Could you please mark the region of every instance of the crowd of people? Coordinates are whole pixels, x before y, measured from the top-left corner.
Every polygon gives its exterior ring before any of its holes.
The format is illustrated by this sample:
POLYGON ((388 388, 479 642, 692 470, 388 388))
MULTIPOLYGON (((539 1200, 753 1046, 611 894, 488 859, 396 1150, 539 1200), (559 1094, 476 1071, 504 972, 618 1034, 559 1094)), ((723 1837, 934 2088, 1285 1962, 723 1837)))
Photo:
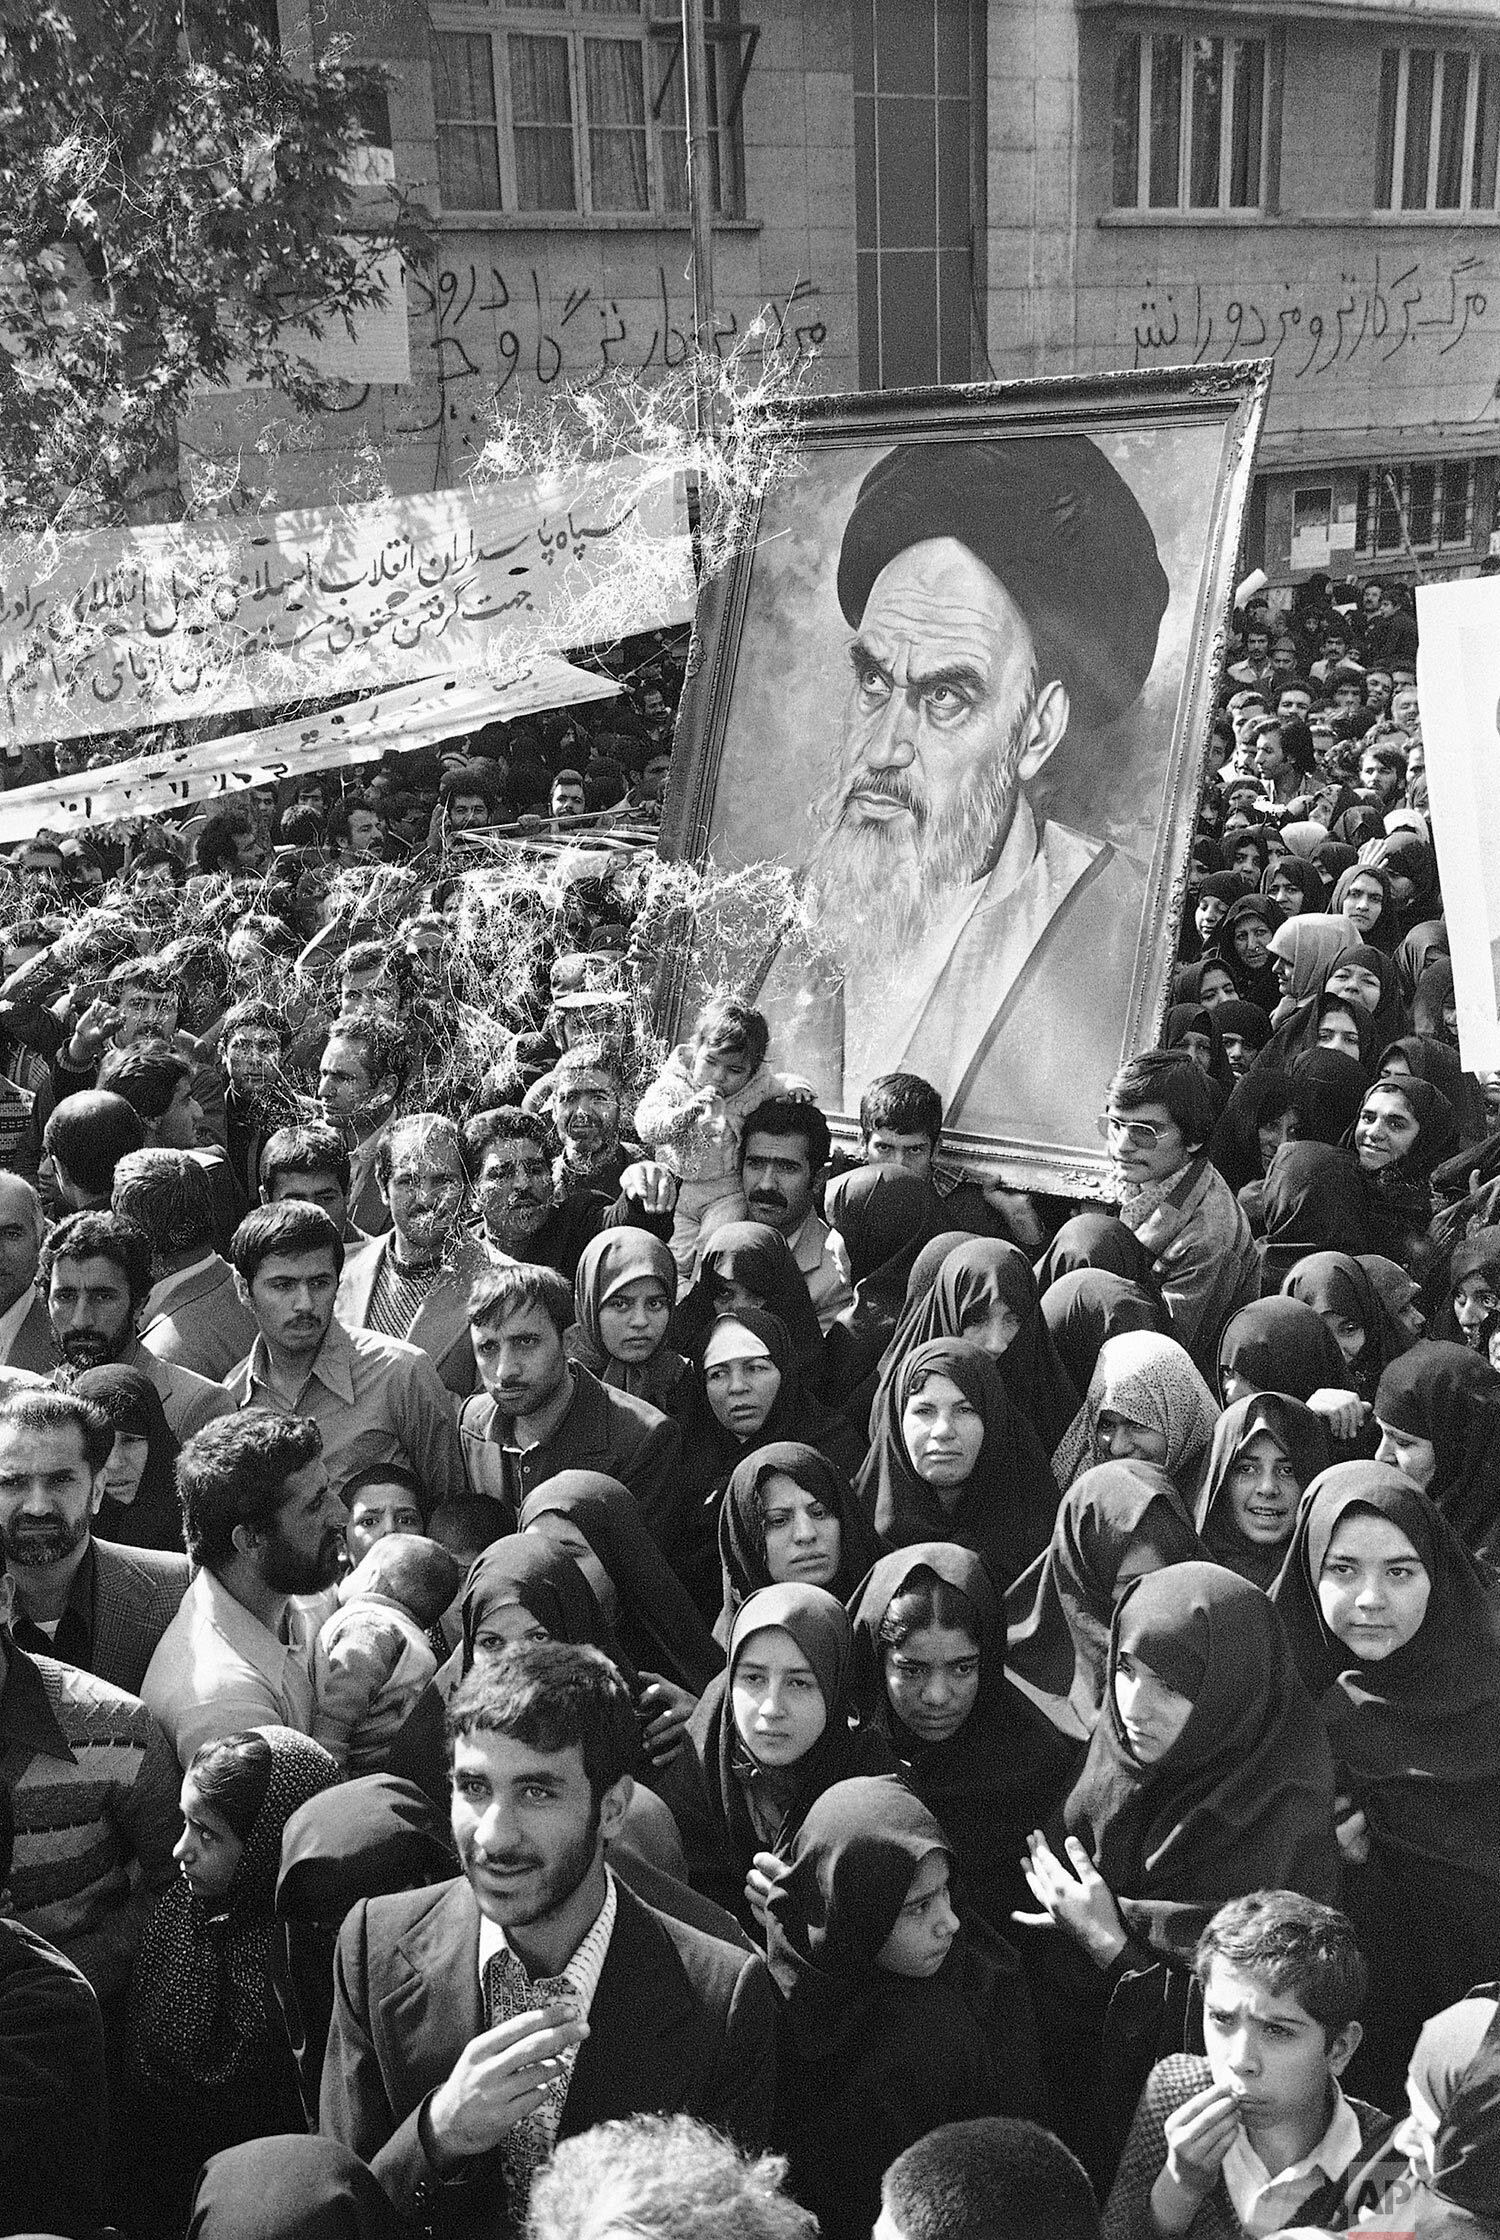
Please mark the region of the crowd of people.
POLYGON ((1414 685, 1415 625, 1399 591, 1318 580, 1237 614, 1209 750, 1175 979, 1160 1043, 1122 1064, 1107 1093, 1108 1206, 1025 1196, 947 1156, 939 1091, 913 1072, 868 1081, 846 1150, 744 987, 712 993, 669 1050, 646 1002, 661 925, 647 898, 683 649, 638 641, 615 656, 621 697, 354 773, 253 790, 211 813, 23 844, 7 867, 0 1033, 0 2231, 133 2240, 742 2234, 749 2240, 1126 2240, 1371 2230, 1500 2233, 1500 1100, 1461 1064, 1414 685))

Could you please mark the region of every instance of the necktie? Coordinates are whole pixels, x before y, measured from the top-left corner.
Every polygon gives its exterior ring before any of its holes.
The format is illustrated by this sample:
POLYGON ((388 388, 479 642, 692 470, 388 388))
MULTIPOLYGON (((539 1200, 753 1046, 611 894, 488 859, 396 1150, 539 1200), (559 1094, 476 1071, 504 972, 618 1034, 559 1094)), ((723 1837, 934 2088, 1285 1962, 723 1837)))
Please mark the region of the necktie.
MULTIPOLYGON (((571 2065, 571 2060, 549 2078, 544 2101, 508 2133, 500 2149, 511 2216, 516 2229, 525 2227, 532 2176, 549 2158, 553 2149, 568 2088, 571 2065)), ((503 1947, 488 1958, 484 1973, 484 1996, 488 2028, 493 2028, 526 2013, 539 2011, 558 2000, 577 1997, 567 1975, 531 1980, 512 1951, 503 1947)))

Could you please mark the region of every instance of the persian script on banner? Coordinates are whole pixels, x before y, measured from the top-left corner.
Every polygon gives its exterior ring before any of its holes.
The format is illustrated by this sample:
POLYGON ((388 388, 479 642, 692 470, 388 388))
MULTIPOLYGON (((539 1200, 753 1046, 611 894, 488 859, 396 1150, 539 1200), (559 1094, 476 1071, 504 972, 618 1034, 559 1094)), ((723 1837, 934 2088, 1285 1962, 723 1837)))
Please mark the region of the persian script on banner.
POLYGON ((655 465, 618 461, 566 475, 238 522, 186 524, 65 537, 0 539, 0 718, 12 740, 40 742, 455 674, 482 679, 534 656, 690 620, 695 592, 683 478, 655 465))

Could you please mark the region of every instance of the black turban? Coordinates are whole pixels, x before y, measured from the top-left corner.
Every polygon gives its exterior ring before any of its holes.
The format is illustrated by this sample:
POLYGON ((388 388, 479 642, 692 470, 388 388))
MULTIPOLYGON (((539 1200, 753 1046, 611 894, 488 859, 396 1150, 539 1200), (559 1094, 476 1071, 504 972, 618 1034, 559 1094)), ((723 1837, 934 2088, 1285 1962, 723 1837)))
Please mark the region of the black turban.
POLYGON ((837 581, 840 606, 851 626, 858 627, 874 581, 890 561, 913 544, 944 537, 963 543, 1000 581, 1027 619, 1036 647, 1041 683, 1060 679, 1068 690, 1072 722, 1094 731, 1116 720, 1135 700, 1150 673, 1169 590, 1149 523, 1132 491, 1094 443, 1083 435, 900 444, 865 476, 843 534, 837 581))

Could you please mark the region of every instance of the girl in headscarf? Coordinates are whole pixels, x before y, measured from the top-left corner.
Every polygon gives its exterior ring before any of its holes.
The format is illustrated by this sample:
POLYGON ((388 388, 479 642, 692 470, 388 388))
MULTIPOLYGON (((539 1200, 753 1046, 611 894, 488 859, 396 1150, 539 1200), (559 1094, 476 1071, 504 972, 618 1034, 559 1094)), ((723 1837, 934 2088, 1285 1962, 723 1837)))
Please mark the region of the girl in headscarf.
POLYGON ((1330 1446, 1324 1423, 1301 1402, 1280 1393, 1264 1391, 1231 1404, 1219 1418, 1197 1515, 1198 1529, 1208 1556, 1267 1593, 1274 1582, 1294 1530, 1301 1493, 1331 1462, 1330 1446))
POLYGON ((936 1538, 954 1541, 984 1556, 998 1584, 1006 1587, 1048 1542, 1058 1490, 1032 1423, 1010 1401, 994 1363, 980 1348, 960 1338, 942 1338, 917 1346, 906 1356, 880 1406, 880 1421, 855 1489, 883 1546, 889 1550, 936 1538))
POLYGON ((1162 1038, 1162 1048, 1181 1049, 1197 1063, 1218 1092, 1221 1106, 1234 1085, 1212 1007, 1204 1003, 1185 1002, 1173 1005, 1168 1012, 1162 1038))
POLYGON ((1256 1392, 1280 1392, 1307 1403, 1319 1391, 1346 1389, 1344 1355, 1322 1317, 1303 1301, 1273 1294, 1242 1308, 1225 1327, 1219 1343, 1219 1389, 1225 1407, 1256 1392))
POLYGON ((1410 1341, 1390 1315, 1379 1292, 1358 1259, 1348 1253, 1326 1252, 1312 1254, 1295 1264, 1284 1280, 1282 1292, 1311 1306, 1322 1317, 1340 1349, 1345 1365, 1345 1382, 1369 1405, 1388 1365, 1407 1349, 1410 1341))
POLYGON ((1271 1036, 1269 1010, 1256 1003, 1247 1002, 1235 996, 1214 1006, 1214 1018, 1220 1035, 1229 1072, 1236 1083, 1246 1077, 1271 1036))
POLYGON ((1174 972, 1172 982, 1173 1004, 1216 1009, 1236 996, 1234 977, 1227 966, 1216 953, 1211 953, 1196 962, 1180 966, 1174 972))
POLYGON ((181 1447, 168 1425, 157 1390, 143 1371, 118 1362, 85 1371, 73 1382, 76 1393, 104 1409, 115 1428, 115 1442, 105 1469, 105 1491, 93 1528, 101 1538, 116 1543, 182 1553, 184 1548, 182 1515, 175 1488, 174 1466, 181 1447))
POLYGON ((1105 2049, 1100 2092, 1091 2101, 1088 2075, 1071 2074, 1066 2087, 1091 2112, 1090 2160, 1096 2168, 1120 2143, 1153 2061, 1186 2048, 1194 1999, 1190 1964, 1199 1934, 1219 1904, 1261 1888, 1291 1889, 1328 1904, 1339 1890, 1332 1758, 1271 1601, 1250 1583, 1215 1564, 1190 1562, 1140 1577, 1128 1586, 1114 1614, 1105 1701, 1081 1774, 1064 1808, 1055 1844, 1039 1831, 1031 1837, 1027 1874, 1041 1914, 1027 1917, 1065 1932, 1038 1954, 1051 1995, 1041 2007, 1043 2045, 1050 2049, 1054 2021, 1069 2040, 1070 2070, 1088 2056, 1079 2043, 1085 2032, 1105 2049))
POLYGON ((1412 1026, 1417 1033, 1457 1046, 1457 1011, 1452 966, 1448 956, 1433 958, 1417 980, 1412 1002, 1412 1026))
POLYGON ((419 1698, 391 1747, 387 1770, 395 1777, 412 1782, 446 1814, 449 1795, 445 1718, 448 1701, 477 1659, 493 1658, 514 1641, 551 1640, 596 1647, 625 1669, 623 1655, 576 1560, 536 1535, 514 1533, 489 1544, 472 1563, 463 1592, 460 1646, 419 1698))
POLYGON ((1413 1482, 1380 1461, 1337 1464, 1308 1488, 1285 1565, 1273 1593, 1303 1675, 1319 1704, 1338 1768, 1345 1909, 1354 1921, 1373 1974, 1366 2043, 1359 2056, 1367 2090, 1389 2107, 1421 2019, 1500 1966, 1500 1620, 1493 1591, 1447 1521, 1413 1482))
POLYGON ((1370 852, 1369 862, 1384 873, 1391 906, 1403 933, 1440 915, 1442 904, 1438 880, 1438 867, 1432 847, 1414 830, 1398 830, 1376 840, 1370 852))
POLYGON ((862 1714, 887 1737, 910 1786, 941 1822, 950 1840, 961 1885, 988 1922, 1002 1925, 1027 1896, 1019 1865, 1027 1832, 1060 1804, 1077 1770, 1079 1739, 1063 1735, 1008 1678, 1004 1611, 983 1559, 950 1543, 929 1542, 880 1559, 853 1600, 855 1696, 862 1714))
POLYGON ((1307 1039, 1290 1053, 1292 1063, 1316 1050, 1329 1050, 1357 1064, 1367 1083, 1373 1077, 1380 1045, 1374 1022, 1361 1003, 1351 995, 1327 991, 1317 999, 1307 1026, 1307 1039))
MULTIPOLYGON (((1333 1145, 1341 1144, 1352 1126, 1374 1074, 1371 1067, 1346 1049, 1323 1041, 1296 1053, 1291 1059, 1289 1073, 1300 1123, 1296 1132, 1301 1139, 1333 1145)), ((1353 1025, 1356 1044, 1360 1042, 1362 1014, 1350 1006, 1348 1017, 1353 1025)), ((1342 999, 1324 998, 1323 1003, 1341 1007, 1342 999)))
POLYGON ((1478 1144, 1488 1132, 1482 1084, 1475 1075, 1463 1071, 1457 1051, 1447 1043, 1427 1035, 1412 1033, 1392 1040, 1379 1054, 1378 1071, 1381 1078, 1416 1077, 1427 1081, 1448 1099, 1454 1110, 1461 1143, 1478 1144))
POLYGON ((1290 1142, 1277 1151, 1267 1175, 1263 1197, 1264 1235, 1257 1248, 1261 1261, 1263 1297, 1277 1290, 1296 1262, 1314 1252, 1340 1250, 1356 1254, 1371 1249, 1364 1190, 1356 1158, 1348 1150, 1312 1142, 1290 1142))
POLYGON ((1360 1263, 1378 1292, 1389 1314, 1408 1342, 1414 1342, 1426 1333, 1426 1318, 1421 1306, 1422 1288, 1404 1267, 1380 1254, 1359 1255, 1360 1263))
POLYGON ((1417 988, 1424 972, 1434 962, 1447 960, 1449 956, 1449 941, 1444 919, 1436 917, 1414 925, 1396 950, 1398 985, 1403 1000, 1409 1007, 1414 1005, 1417 988))
POLYGON ((1088 1211, 1065 1221, 1035 1267, 1039 1291, 1043 1297, 1061 1276, 1091 1268, 1126 1278, 1154 1296, 1160 1294, 1152 1255, 1116 1216, 1088 1211))
POLYGON ((1234 871, 1252 887, 1256 886, 1271 860, 1268 831, 1264 825, 1248 825, 1226 835, 1224 844, 1234 871))
POLYGON ((1290 1075, 1278 1069, 1256 1067, 1237 1084, 1210 1141, 1210 1160, 1236 1194, 1263 1182, 1277 1148, 1302 1134, 1300 1102, 1290 1075))
POLYGON ((1253 894, 1232 905, 1217 936, 1218 949, 1232 972, 1239 996, 1270 1012, 1278 999, 1278 983, 1271 952, 1272 937, 1284 923, 1280 909, 1263 894, 1253 894))
POLYGON ((787 1332, 803 1391, 820 1393, 824 1367, 823 1335, 805 1282, 783 1234, 766 1224, 748 1221, 727 1223, 714 1232, 704 1252, 698 1275, 678 1306, 672 1340, 690 1360, 695 1356, 713 1320, 725 1313, 751 1307, 776 1316, 787 1332))
MULTIPOLYGON (((1321 991, 1325 974, 1340 956, 1359 945, 1359 935, 1343 915, 1302 913, 1273 931, 1269 946, 1279 996, 1271 1011, 1273 1024, 1278 1030, 1321 991)), ((1275 1062, 1276 1036, 1267 1047, 1266 1063, 1275 1062)))
POLYGON ((1450 1265, 1447 1302, 1432 1331, 1433 1337, 1460 1343, 1487 1358, 1490 1334, 1500 1323, 1500 1226, 1476 1229, 1454 1249, 1450 1265))
POLYGON ((154 2151, 142 2160, 142 2176, 156 2194, 147 2218, 152 2230, 182 2230, 193 2178, 206 2156, 248 2139, 298 2127, 302 2116, 290 2054, 270 1975, 275 1893, 285 1822, 299 1806, 340 1779, 330 1755, 305 1735, 273 1725, 214 1739, 198 1747, 184 1777, 181 1801, 185 1829, 175 1851, 181 1878, 151 1910, 132 1974, 129 2003, 132 2080, 140 2105, 131 2111, 132 2126, 149 2123, 154 2151))
POLYGON ((780 1441, 756 1449, 733 1471, 718 1522, 724 1604, 715 1637, 726 1641, 740 1605, 750 1593, 774 1584, 801 1583, 821 1586, 846 1604, 880 1552, 874 1530, 845 1477, 818 1451, 802 1442, 780 1441))
POLYGON ((781 2000, 778 2029, 776 2138, 789 2157, 791 2191, 815 2213, 822 2240, 866 2240, 879 2215, 883 2174, 898 2154, 941 2124, 997 2114, 1032 2116, 1040 2112, 1036 2083, 1036 2035, 1029 1997, 1015 1950, 968 1913, 948 1831, 897 1781, 888 1777, 841 1781, 817 1799, 792 1842, 769 1907, 768 1960, 781 2000))
POLYGON ((1408 1012, 1401 995, 1393 956, 1369 944, 1351 950, 1329 969, 1324 982, 1324 994, 1342 995, 1358 1002, 1374 1022, 1377 1052, 1408 1029, 1408 1012))
POLYGON ((523 1505, 519 1520, 521 1534, 535 1534, 572 1557, 585 1578, 615 1639, 655 1700, 669 1695, 677 1700, 683 1725, 697 1697, 722 1665, 722 1655, 682 1583, 665 1562, 641 1515, 639 1505, 624 1485, 605 1474, 573 1469, 559 1473, 536 1488, 523 1505))
POLYGON ((1360 942, 1392 954, 1404 930, 1385 871, 1377 865, 1361 861, 1343 873, 1335 886, 1332 899, 1332 911, 1346 915, 1355 926, 1360 942))
POLYGON ((1186 1504, 1165 1471, 1155 1464, 1134 1460, 1099 1464, 1082 1471, 1062 1500, 1048 1549, 1006 1594, 1007 1666, 1014 1680, 1036 1696, 1060 1731, 1090 1736, 1097 1722, 1106 1687, 1108 1643, 1115 1605, 1131 1579, 1172 1564, 1201 1559, 1204 1552, 1186 1504))
POLYGON ((1217 937, 1227 912, 1233 904, 1243 898, 1247 890, 1246 880, 1233 870, 1210 873, 1198 882, 1192 918, 1184 916, 1183 933, 1179 954, 1183 963, 1191 963, 1211 954, 1218 957, 1217 937))
POLYGON ((1262 890, 1281 910, 1284 922, 1305 913, 1322 914, 1327 910, 1329 888, 1316 864, 1308 857, 1294 851, 1268 867, 1262 878, 1262 890))
POLYGON ((705 1545, 712 1551, 719 1502, 733 1468, 756 1448, 779 1439, 798 1439, 815 1446, 840 1468, 852 1467, 863 1447, 827 1406, 807 1391, 786 1329, 775 1315, 752 1307, 721 1315, 695 1343, 689 1403, 684 1415, 682 1475, 685 1492, 704 1506, 705 1545))
POLYGON ((590 1241, 580 1255, 574 1286, 576 1322, 569 1334, 569 1352, 607 1385, 641 1399, 670 1415, 678 1413, 687 1362, 665 1342, 676 1296, 677 1269, 669 1247, 643 1229, 622 1227, 607 1229, 590 1241))
POLYGON ((1327 828, 1316 820, 1296 820, 1282 827, 1281 835, 1286 845, 1289 859, 1311 860, 1315 850, 1328 838, 1327 828))
POLYGON ((894 1771, 894 1759, 881 1735, 856 1723, 850 1691, 852 1632, 847 1612, 826 1589, 784 1582, 747 1595, 731 1628, 725 1670, 709 1684, 688 1726, 687 1746, 668 1767, 659 1788, 678 1825, 692 1887, 736 1916, 749 1935, 759 1939, 760 1926, 749 1880, 758 1853, 786 1852, 809 1807, 826 1788, 853 1775, 894 1771))
POLYGON ((1172 1338, 1138 1331, 1108 1341, 1102 1349, 1083 1405, 1052 1460, 1057 1484, 1066 1491, 1080 1473, 1103 1461, 1137 1459, 1162 1466, 1188 1506, 1194 1499, 1219 1411, 1210 1391, 1186 1351, 1172 1338))
POLYGON ((877 1393, 871 1412, 872 1437, 885 1403, 887 1386, 910 1351, 939 1337, 965 1338, 992 1357, 1011 1400, 1027 1415, 1048 1453, 1055 1447, 1077 1410, 1080 1399, 1059 1358, 1041 1308, 1037 1282, 1031 1266, 1017 1247, 992 1238, 967 1238, 947 1254, 927 1295, 902 1321, 902 1347, 877 1393))
POLYGON ((889 1164, 864 1165, 836 1177, 827 1187, 826 1218, 844 1240, 855 1292, 824 1338, 825 1390, 829 1398, 843 1404, 871 1375, 901 1320, 913 1265, 925 1246, 943 1232, 944 1203, 925 1178, 889 1164))
POLYGON ((1471 1553, 1493 1563, 1500 1555, 1500 1379, 1485 1357, 1453 1343, 1425 1340, 1410 1347, 1387 1367, 1374 1394, 1374 1413, 1382 1437, 1378 1456, 1425 1492, 1471 1553))
MULTIPOLYGON (((1408 1077, 1376 1082, 1366 1095, 1351 1135, 1365 1198, 1368 1246, 1408 1266, 1424 1248, 1432 1212, 1432 1169, 1453 1150, 1457 1133, 1454 1111, 1446 1099, 1425 1080, 1408 1077)), ((1347 1242, 1344 1249, 1366 1249, 1347 1242)))
POLYGON ((1408 2112, 1379 2159, 1376 2174, 1385 2180, 1395 2148, 1407 2152, 1407 2164, 1361 2221, 1411 2233, 1414 2240, 1489 2240, 1500 2227, 1500 2007, 1499 1986, 1488 1983, 1424 2021, 1408 2066, 1406 2085, 1408 2112))
POLYGON ((1086 1269, 1062 1276, 1051 1285, 1041 1302, 1041 1311, 1069 1381, 1077 1393, 1085 1392, 1092 1378, 1100 1350, 1108 1339, 1130 1331, 1150 1331, 1164 1335, 1171 1334, 1167 1312, 1155 1296, 1127 1279, 1100 1270, 1086 1269))

